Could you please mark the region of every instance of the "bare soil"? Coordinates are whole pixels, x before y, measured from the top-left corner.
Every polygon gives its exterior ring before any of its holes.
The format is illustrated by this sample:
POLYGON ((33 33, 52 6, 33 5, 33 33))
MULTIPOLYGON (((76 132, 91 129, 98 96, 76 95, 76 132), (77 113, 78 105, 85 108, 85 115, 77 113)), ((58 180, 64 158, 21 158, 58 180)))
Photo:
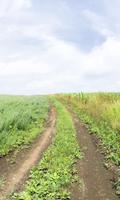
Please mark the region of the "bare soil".
POLYGON ((71 200, 118 200, 119 198, 115 193, 115 191, 112 184, 112 181, 114 174, 112 173, 104 167, 104 161, 103 156, 100 152, 99 149, 95 143, 95 139, 89 134, 87 129, 85 126, 78 118, 74 113, 72 113, 73 119, 75 126, 77 134, 77 139, 80 146, 80 148, 83 153, 83 159, 78 161, 76 165, 77 173, 81 180, 81 184, 75 183, 73 183, 70 190, 71 190, 71 200))
POLYGON ((52 141, 53 137, 55 133, 55 127, 56 117, 56 113, 54 108, 52 108, 50 112, 50 115, 45 129, 42 134, 40 134, 32 144, 23 149, 19 152, 10 153, 12 154, 2 158, 0 158, 0 177, 3 177, 3 183, 0 187, 0 200, 3 200, 5 197, 7 200, 10 199, 10 196, 14 191, 19 190, 19 189, 24 187, 25 180, 28 178, 28 175, 32 167, 38 163, 42 157, 44 152, 50 144, 52 141), (15 161, 12 160, 15 159, 15 161))

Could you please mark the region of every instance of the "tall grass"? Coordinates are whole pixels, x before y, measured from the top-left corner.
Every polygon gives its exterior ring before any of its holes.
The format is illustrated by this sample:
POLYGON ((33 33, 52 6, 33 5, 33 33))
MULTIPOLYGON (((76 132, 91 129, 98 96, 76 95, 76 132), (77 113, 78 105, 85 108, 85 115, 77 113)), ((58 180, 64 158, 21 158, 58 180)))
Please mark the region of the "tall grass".
MULTIPOLYGON (((80 108, 92 117, 97 121, 99 122, 101 120, 108 123, 109 126, 115 130, 119 131, 120 129, 120 94, 118 93, 97 93, 89 94, 82 93, 78 94, 73 94, 70 96, 70 100, 78 105, 79 105, 80 108)), ((66 97, 68 98, 67 95, 66 97)))
POLYGON ((16 147, 20 146, 20 145, 29 143, 33 138, 35 138, 39 131, 42 131, 43 126, 45 120, 47 116, 49 104, 48 103, 48 98, 46 97, 35 96, 33 97, 27 97, 19 96, 21 97, 15 96, 0 96, 0 156, 5 155, 11 150, 16 147))

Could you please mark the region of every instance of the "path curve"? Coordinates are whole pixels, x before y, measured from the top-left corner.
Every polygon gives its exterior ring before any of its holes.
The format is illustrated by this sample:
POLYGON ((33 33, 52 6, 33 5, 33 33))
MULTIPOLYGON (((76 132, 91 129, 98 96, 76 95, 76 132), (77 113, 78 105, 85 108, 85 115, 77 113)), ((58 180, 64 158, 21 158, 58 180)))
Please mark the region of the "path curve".
POLYGON ((55 132, 55 128, 56 116, 55 108, 52 108, 50 114, 49 122, 47 126, 41 136, 38 140, 35 146, 35 148, 33 148, 31 152, 27 154, 27 159, 23 160, 25 161, 21 163, 21 164, 16 171, 12 171, 8 176, 6 180, 5 185, 2 189, 2 191, 0 194, 0 200, 4 200, 3 199, 4 194, 8 194, 11 195, 17 188, 17 186, 23 182, 24 177, 28 174, 31 168, 39 161, 40 157, 42 157, 43 153, 47 148, 50 144, 52 140, 53 136, 55 132))

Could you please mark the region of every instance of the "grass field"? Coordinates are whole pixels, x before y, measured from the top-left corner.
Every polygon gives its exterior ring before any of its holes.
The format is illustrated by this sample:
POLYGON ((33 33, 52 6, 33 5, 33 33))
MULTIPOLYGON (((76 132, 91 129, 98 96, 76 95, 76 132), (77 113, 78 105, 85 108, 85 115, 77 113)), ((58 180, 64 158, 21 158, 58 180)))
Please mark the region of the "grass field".
MULTIPOLYGON (((53 109, 55 106, 56 120, 54 142, 49 146, 40 162, 31 171, 28 179, 22 192, 14 193, 12 197, 13 200, 30 200, 34 199, 45 200, 70 199, 70 193, 69 186, 75 181, 80 181, 82 177, 73 176, 75 170, 74 166, 75 166, 77 159, 81 158, 82 155, 76 134, 80 134, 74 125, 74 117, 71 116, 73 111, 77 116, 77 117, 87 125, 90 134, 96 134, 100 142, 99 143, 102 147, 106 160, 105 165, 109 168, 114 165, 116 166, 119 174, 120 172, 119 165, 120 167, 120 94, 104 93, 85 94, 81 93, 79 94, 66 94, 50 96, 0 96, 0 156, 3 157, 8 154, 11 150, 18 149, 32 142, 38 134, 42 132, 48 117, 48 113, 50 109, 51 104, 53 109), (72 112, 67 111, 68 107, 72 109, 72 112)), ((115 183, 117 194, 120 194, 120 179, 117 175, 117 179, 115 183)))
POLYGON ((40 96, 28 97, 18 96, 20 97, 14 96, 0 96, 0 156, 6 155, 9 151, 20 146, 24 144, 27 144, 33 140, 37 135, 39 133, 43 130, 44 124, 45 121, 48 115, 49 106, 47 97, 40 96))
MULTIPOLYGON (((62 100, 66 105, 70 105, 74 111, 83 122, 88 125, 89 131, 92 135, 93 133, 97 135, 101 142, 102 148, 104 148, 104 152, 106 157, 106 166, 108 167, 113 163, 118 166, 118 171, 120 171, 119 169, 120 163, 120 94, 118 93, 99 93, 87 94, 81 93, 79 94, 61 95, 57 97, 62 100)), ((119 177, 116 183, 117 187, 117 193, 119 193, 120 195, 120 179, 119 177)))

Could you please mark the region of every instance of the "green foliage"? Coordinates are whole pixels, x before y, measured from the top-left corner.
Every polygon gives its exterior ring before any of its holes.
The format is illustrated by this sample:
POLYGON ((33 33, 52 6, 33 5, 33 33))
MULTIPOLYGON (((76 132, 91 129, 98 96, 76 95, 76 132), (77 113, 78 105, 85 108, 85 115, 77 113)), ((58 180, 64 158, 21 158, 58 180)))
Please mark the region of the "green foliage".
POLYGON ((41 132, 44 125, 45 119, 47 118, 48 108, 49 107, 48 98, 43 96, 26 97, 20 96, 0 96, 0 156, 5 155, 11 150, 18 147, 23 144, 27 144, 31 141, 37 136, 38 132, 40 133, 41 132))
POLYGON ((4 177, 0 177, 0 189, 5 185, 5 181, 4 177))
POLYGON ((118 178, 115 184, 117 190, 116 192, 119 196, 120 194, 120 178, 118 178))
MULTIPOLYGON (((77 94, 61 95, 57 96, 64 104, 69 105, 70 105, 72 109, 78 116, 88 127, 90 133, 93 134, 97 134, 98 138, 99 138, 104 149, 104 151, 106 155, 107 163, 113 163, 117 165, 118 167, 120 164, 120 93, 94 93, 90 94, 79 93, 81 94, 77 94)), ((117 190, 117 194, 119 194, 120 196, 120 178, 118 178, 115 184, 115 186, 117 190)))
POLYGON ((56 135, 53 144, 49 147, 44 156, 42 160, 37 167, 34 167, 34 168, 31 172, 25 191, 19 194, 14 194, 13 199, 16 200, 33 200, 31 199, 40 200, 55 200, 59 199, 64 200, 70 199, 70 193, 66 190, 67 186, 71 183, 72 177, 73 164, 75 163, 76 158, 80 158, 80 154, 78 145, 75 136, 75 131, 72 120, 71 116, 69 114, 62 104, 56 101, 55 100, 55 104, 57 111, 57 112, 56 135))
POLYGON ((119 132, 120 128, 120 100, 118 101, 117 101, 109 105, 107 105, 102 114, 102 116, 103 120, 105 120, 108 124, 109 122, 109 124, 112 128, 118 130, 119 132))
MULTIPOLYGON (((116 93, 115 94, 109 93, 102 93, 84 94, 82 93, 81 95, 76 94, 72 94, 70 99, 69 97, 69 103, 72 107, 72 108, 83 122, 88 125, 88 126, 90 133, 94 133, 98 135, 105 150, 107 160, 109 160, 118 165, 120 164, 120 128, 119 130, 120 122, 120 94, 116 93), (88 99, 85 101, 86 97, 88 99), (79 97, 79 102, 78 99, 78 95, 79 97)), ((61 95, 59 98, 66 104, 68 104, 68 96, 66 95, 61 95)))

